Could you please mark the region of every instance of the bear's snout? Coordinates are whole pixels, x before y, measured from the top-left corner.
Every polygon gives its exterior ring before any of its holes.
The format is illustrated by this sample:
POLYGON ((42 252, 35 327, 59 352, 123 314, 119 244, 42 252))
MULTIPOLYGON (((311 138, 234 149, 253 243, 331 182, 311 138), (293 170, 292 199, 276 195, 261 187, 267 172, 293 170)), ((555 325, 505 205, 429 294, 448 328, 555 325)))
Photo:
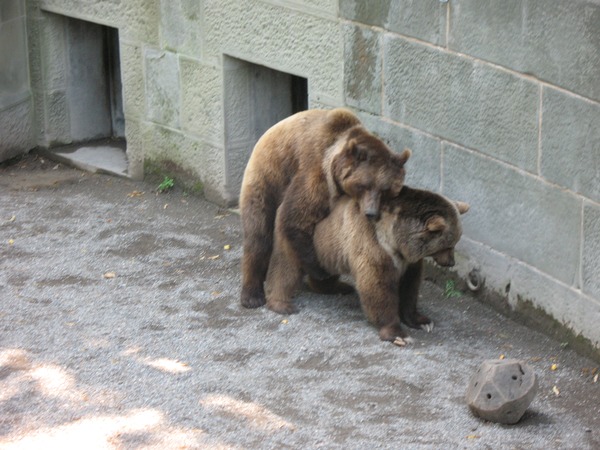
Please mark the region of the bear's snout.
POLYGON ((441 251, 431 256, 437 264, 444 267, 451 267, 455 265, 454 252, 451 249, 447 250, 441 251))
POLYGON ((377 220, 380 215, 380 192, 376 190, 370 190, 365 193, 362 198, 361 207, 362 211, 366 217, 370 220, 377 220))

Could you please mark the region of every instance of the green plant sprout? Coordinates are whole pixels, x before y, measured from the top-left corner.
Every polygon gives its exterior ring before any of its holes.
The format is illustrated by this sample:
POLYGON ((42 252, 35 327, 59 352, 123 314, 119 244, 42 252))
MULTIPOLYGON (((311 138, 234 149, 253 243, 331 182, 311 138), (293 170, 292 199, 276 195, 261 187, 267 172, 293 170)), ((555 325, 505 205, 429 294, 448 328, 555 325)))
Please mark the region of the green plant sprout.
POLYGON ((452 280, 447 280, 446 283, 444 292, 444 296, 447 298, 456 298, 461 296, 462 295, 461 291, 457 290, 455 286, 455 282, 452 280))
POLYGON ((163 181, 161 182, 157 188, 158 193, 162 193, 173 188, 174 184, 174 179, 167 176, 165 176, 163 181))

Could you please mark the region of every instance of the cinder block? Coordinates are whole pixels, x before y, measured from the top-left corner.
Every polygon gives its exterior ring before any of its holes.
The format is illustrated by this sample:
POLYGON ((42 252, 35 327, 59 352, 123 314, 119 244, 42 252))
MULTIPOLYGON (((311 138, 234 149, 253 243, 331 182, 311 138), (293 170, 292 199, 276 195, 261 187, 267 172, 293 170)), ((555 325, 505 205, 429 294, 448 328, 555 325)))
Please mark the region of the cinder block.
POLYGON ((26 39, 25 18, 16 19, 0 24, 0 65, 1 83, 2 81, 0 96, 4 97, 13 94, 29 90, 29 81, 26 39))
POLYGON ((68 100, 65 91, 59 90, 45 93, 45 113, 44 136, 45 140, 44 144, 48 146, 72 143, 72 138, 70 132, 70 120, 68 104, 68 100))
POLYGON ((343 99, 343 51, 341 26, 335 18, 327 19, 303 13, 287 8, 272 5, 256 0, 206 0, 205 5, 205 29, 206 57, 220 59, 225 54, 280 71, 304 77, 309 80, 309 93, 317 92, 336 99, 341 103, 343 99))
POLYGON ((377 114, 381 113, 381 34, 368 28, 351 25, 344 25, 344 90, 346 103, 357 108, 377 114))
POLYGON ((542 145, 541 174, 549 180, 582 194, 596 202, 600 202, 600 104, 587 101, 581 99, 550 88, 544 88, 542 122, 542 145))
POLYGON ((223 78, 223 103, 225 127, 227 131, 225 138, 228 145, 236 145, 241 142, 251 144, 259 138, 254 136, 253 125, 254 120, 252 84, 250 79, 251 74, 247 64, 238 60, 230 58, 225 59, 223 78))
POLYGON ((86 3, 86 7, 93 6, 100 8, 104 7, 105 11, 97 13, 96 17, 110 18, 110 23, 114 23, 119 29, 121 38, 134 42, 144 43, 148 45, 159 46, 160 6, 160 2, 153 0, 133 0, 125 1, 113 0, 109 2, 92 2, 91 6, 86 3))
POLYGON ((223 78, 221 69, 204 65, 196 60, 181 58, 180 62, 182 99, 181 110, 181 124, 183 129, 203 138, 222 141, 223 137, 223 78))
POLYGON ((204 158, 200 142, 180 132, 145 122, 141 128, 144 149, 144 153, 146 158, 159 161, 167 160, 187 169, 201 177, 204 158))
POLYGON ((180 96, 179 67, 176 54, 169 52, 152 49, 145 50, 146 76, 146 110, 147 118, 152 121, 175 128, 179 128, 180 96))
POLYGON ((596 205, 586 204, 584 208, 584 225, 582 274, 583 282, 583 291, 600 299, 600 207, 596 205))
POLYGON ((39 22, 40 26, 37 31, 41 34, 39 40, 41 61, 38 63, 43 67, 40 67, 45 89, 66 89, 67 84, 68 56, 68 51, 66 47, 67 37, 67 19, 63 16, 52 14, 44 14, 39 22))
POLYGON ((340 15, 344 18, 365 24, 384 28, 390 31, 424 40, 437 44, 445 43, 447 5, 437 0, 389 0, 370 2, 362 0, 340 0, 340 15))
POLYGON ((128 167, 128 176, 136 180, 141 180, 144 176, 144 145, 141 122, 137 118, 131 117, 126 117, 125 127, 126 147, 126 152, 128 167))
POLYGON ((472 412, 477 416, 486 420, 506 424, 514 424, 519 421, 535 396, 538 386, 536 374, 530 366, 523 361, 511 359, 512 360, 488 360, 483 362, 477 371, 472 377, 467 388, 466 401, 472 412))
POLYGON ((600 26, 600 2, 585 0, 574 0, 570 1, 556 0, 462 0, 458 2, 452 2, 450 24, 449 48, 508 67, 517 71, 527 73, 596 100, 600 99, 600 84, 597 77, 600 72, 600 42, 597 37, 600 26))
POLYGON ((160 1, 160 28, 161 44, 162 48, 166 48, 177 51, 177 53, 198 58, 202 56, 202 22, 203 12, 202 2, 185 0, 160 1))
POLYGON ((120 37, 129 41, 158 46, 159 42, 160 2, 155 0, 130 0, 126 1, 118 0, 90 1, 74 0, 40 0, 35 2, 41 9, 96 23, 100 20, 103 25, 119 28, 120 37))
POLYGON ((478 154, 452 145, 445 144, 443 166, 443 193, 451 198, 468 202, 472 208, 462 219, 465 236, 482 243, 537 268, 571 286, 578 279, 581 217, 581 199, 561 189, 539 181, 534 177, 478 154))
POLYGON ((120 47, 121 71, 123 90, 123 105, 125 115, 131 118, 135 117, 140 119, 145 117, 145 104, 146 100, 145 89, 145 84, 143 75, 144 71, 144 59, 141 46, 122 42, 121 40, 120 47))
POLYGON ((0 135, 2 138, 0 141, 0 162, 26 152, 35 146, 33 127, 33 108, 31 96, 27 95, 24 100, 5 109, 0 109, 0 135))
POLYGON ((378 136, 393 150, 400 152, 405 148, 411 149, 412 155, 406 165, 406 184, 412 187, 436 191, 440 191, 441 159, 441 142, 431 137, 412 129, 391 123, 371 114, 363 113, 359 115, 365 127, 378 136))
POLYGON ((392 36, 384 36, 384 113, 396 121, 410 125, 467 147, 473 148, 532 172, 537 170, 537 155, 539 87, 531 82, 485 64, 437 49, 392 36))
POLYGON ((141 137, 143 144, 144 156, 147 160, 162 161, 170 161, 200 180, 203 184, 205 197, 212 202, 225 206, 231 205, 236 199, 230 197, 226 186, 224 152, 222 148, 218 148, 185 134, 146 122, 141 125, 141 137))

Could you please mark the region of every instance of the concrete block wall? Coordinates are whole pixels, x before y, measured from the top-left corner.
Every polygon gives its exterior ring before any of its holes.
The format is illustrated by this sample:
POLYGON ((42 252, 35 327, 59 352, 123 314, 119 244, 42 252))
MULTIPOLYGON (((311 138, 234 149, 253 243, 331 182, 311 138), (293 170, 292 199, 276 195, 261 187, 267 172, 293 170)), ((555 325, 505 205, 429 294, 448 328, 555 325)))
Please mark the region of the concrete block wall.
POLYGON ((52 63, 61 31, 48 12, 118 28, 130 176, 141 177, 146 160, 169 160, 192 172, 203 182, 208 199, 225 205, 237 201, 240 178, 258 129, 277 115, 263 113, 278 108, 267 101, 279 98, 286 80, 279 73, 307 79, 309 107, 351 106, 367 125, 400 151, 406 146, 413 150, 407 182, 471 203, 472 209, 464 218, 465 231, 456 271, 465 278, 474 268, 480 270, 487 288, 506 298, 515 311, 526 303, 540 309, 600 348, 600 133, 600 3, 596 0, 383 0, 375 2, 352 0, 34 0, 27 3, 32 87, 36 101, 38 143, 43 143, 48 124, 59 134, 65 102, 56 86, 61 76, 52 63))
POLYGON ((25 7, 25 0, 2 0, 0 4, 0 161, 6 160, 25 152, 34 145, 33 102, 29 82, 29 68, 27 54, 27 41, 25 7))
POLYGON ((340 12, 345 32, 345 102, 361 110, 371 127, 391 142, 412 147, 414 155, 408 166, 408 183, 438 190, 451 198, 469 202, 473 208, 466 216, 457 272, 465 278, 475 268, 484 276, 486 287, 505 297, 513 310, 544 311, 597 347, 600 343, 600 208, 600 3, 596 1, 474 0, 377 2, 377 6, 356 0, 340 0, 340 12), (358 70, 365 63, 369 69, 358 70))

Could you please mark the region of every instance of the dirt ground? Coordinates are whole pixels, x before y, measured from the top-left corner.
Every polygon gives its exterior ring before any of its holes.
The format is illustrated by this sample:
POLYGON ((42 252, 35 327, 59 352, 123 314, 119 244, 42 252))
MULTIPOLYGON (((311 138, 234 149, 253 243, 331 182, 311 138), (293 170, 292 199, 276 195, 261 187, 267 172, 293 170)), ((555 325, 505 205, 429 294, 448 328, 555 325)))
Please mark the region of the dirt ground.
POLYGON ((452 448, 497 449, 600 449, 600 388, 596 363, 541 334, 510 321, 465 294, 448 298, 438 286, 426 281, 422 291, 421 307, 437 324, 432 332, 411 331, 414 343, 404 349, 379 341, 376 330, 364 320, 356 295, 327 297, 303 291, 298 296, 299 314, 284 318, 263 308, 248 311, 239 305, 241 239, 239 216, 177 189, 158 195, 154 184, 83 172, 32 156, 0 167, 0 449, 75 448, 79 449, 196 448, 255 449, 259 448, 428 449, 452 448), (468 380, 483 360, 502 357, 526 359, 538 376, 540 390, 520 423, 510 426, 486 422, 472 416, 463 399, 468 380))

